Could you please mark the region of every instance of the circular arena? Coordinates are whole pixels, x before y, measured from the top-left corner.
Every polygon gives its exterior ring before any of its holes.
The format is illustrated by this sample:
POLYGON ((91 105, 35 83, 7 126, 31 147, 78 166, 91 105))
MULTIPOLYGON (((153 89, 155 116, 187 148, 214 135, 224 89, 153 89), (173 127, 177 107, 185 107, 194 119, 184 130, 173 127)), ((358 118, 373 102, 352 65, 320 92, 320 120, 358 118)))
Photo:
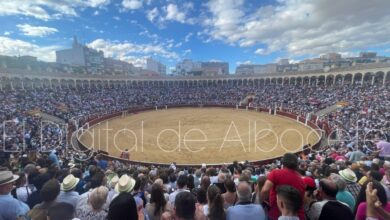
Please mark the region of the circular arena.
POLYGON ((239 161, 247 160, 253 162, 268 160, 282 156, 285 152, 297 152, 302 150, 304 146, 312 146, 319 142, 321 136, 319 131, 297 120, 295 115, 283 115, 272 112, 260 112, 258 108, 250 110, 246 109, 219 107, 197 107, 154 109, 117 115, 98 122, 83 131, 79 136, 80 143, 85 147, 107 152, 110 156, 119 157, 124 150, 129 149, 131 161, 155 164, 169 164, 175 161, 179 165, 221 164, 228 163, 234 160, 239 161))

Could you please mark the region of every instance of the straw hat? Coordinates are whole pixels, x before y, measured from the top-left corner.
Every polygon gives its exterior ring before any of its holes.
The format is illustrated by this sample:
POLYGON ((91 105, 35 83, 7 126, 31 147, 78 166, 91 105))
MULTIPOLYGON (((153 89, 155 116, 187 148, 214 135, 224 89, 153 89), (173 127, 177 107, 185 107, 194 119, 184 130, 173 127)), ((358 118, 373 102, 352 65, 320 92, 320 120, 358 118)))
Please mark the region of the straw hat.
POLYGON ((109 187, 114 188, 118 182, 119 181, 119 177, 116 175, 112 177, 109 182, 109 187))
POLYGON ((338 172, 341 177, 347 181, 352 182, 356 182, 357 180, 356 174, 350 169, 348 168, 343 170, 342 170, 338 172))
POLYGON ((133 189, 135 185, 136 181, 132 178, 125 174, 119 178, 118 182, 115 187, 115 191, 119 193, 124 192, 131 192, 133 189))
POLYGON ((61 184, 61 190, 64 191, 69 191, 75 188, 79 182, 80 179, 75 177, 71 174, 70 174, 64 178, 62 183, 61 184))
POLYGON ((0 171, 0 185, 2 185, 10 183, 16 181, 19 177, 18 175, 14 175, 11 171, 0 171))

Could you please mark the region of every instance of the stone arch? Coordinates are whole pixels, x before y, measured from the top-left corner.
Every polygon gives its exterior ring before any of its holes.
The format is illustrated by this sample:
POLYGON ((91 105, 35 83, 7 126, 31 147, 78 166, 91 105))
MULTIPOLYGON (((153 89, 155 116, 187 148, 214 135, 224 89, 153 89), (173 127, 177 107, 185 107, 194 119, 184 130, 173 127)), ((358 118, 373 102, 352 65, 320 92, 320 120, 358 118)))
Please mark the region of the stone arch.
POLYGON ((303 85, 303 78, 301 77, 297 77, 296 80, 296 85, 303 85))
POLYGON ((341 74, 337 74, 335 77, 335 84, 337 85, 341 85, 345 76, 341 74))
POLYGON ((359 72, 355 74, 354 73, 353 80, 353 84, 357 85, 361 85, 362 84, 363 74, 359 72))
POLYGON ((309 80, 310 82, 309 81, 310 85, 310 86, 314 86, 318 83, 317 82, 318 77, 316 76, 311 76, 309 80))
POLYGON ((335 81, 335 76, 331 74, 329 74, 328 76, 327 74, 325 81, 325 85, 329 86, 333 85, 333 84, 335 81))
POLYGON ((323 86, 327 84, 325 84, 326 77, 325 79, 325 75, 322 75, 318 76, 317 80, 318 78, 318 84, 319 86, 323 86))
POLYGON ((305 76, 303 79, 303 85, 308 86, 306 85, 310 85, 310 80, 309 76, 305 76))
POLYGON ((344 84, 352 84, 353 76, 351 73, 348 73, 344 75, 344 84))
POLYGON ((384 85, 386 85, 390 83, 390 72, 389 70, 386 74, 384 82, 384 85))
POLYGON ((297 81, 297 78, 295 77, 291 77, 290 80, 289 85, 295 85, 297 81))
POLYGON ((374 79, 375 74, 371 72, 367 72, 363 74, 363 84, 366 85, 370 85, 374 83, 375 77, 374 79))

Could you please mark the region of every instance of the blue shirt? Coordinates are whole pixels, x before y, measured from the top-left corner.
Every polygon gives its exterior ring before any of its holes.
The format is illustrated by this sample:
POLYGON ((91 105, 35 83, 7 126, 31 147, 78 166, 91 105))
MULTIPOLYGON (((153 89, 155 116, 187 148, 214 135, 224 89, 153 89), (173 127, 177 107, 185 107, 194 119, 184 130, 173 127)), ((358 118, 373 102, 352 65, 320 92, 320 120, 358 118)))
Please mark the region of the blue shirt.
POLYGON ((14 198, 9 194, 7 195, 0 195, 0 220, 15 220, 17 217, 26 215, 29 210, 30 210, 28 206, 24 203, 14 198))
POLYGON ((79 193, 75 191, 72 190, 67 192, 61 191, 56 201, 59 202, 64 202, 70 204, 76 209, 78 201, 80 197, 79 193))
POLYGON ((336 194, 336 198, 338 201, 346 203, 351 209, 352 210, 354 210, 355 206, 355 199, 351 193, 347 191, 343 190, 345 191, 338 191, 337 196, 336 194))
POLYGON ((98 167, 104 170, 106 170, 108 166, 108 162, 105 160, 99 160, 97 164, 98 167))
POLYGON ((237 204, 239 205, 232 206, 227 209, 226 215, 226 219, 229 220, 245 219, 246 220, 265 220, 266 218, 264 211, 261 205, 253 204, 249 204, 243 205, 237 204))
POLYGON ((58 158, 56 154, 52 151, 49 155, 49 160, 51 160, 53 164, 54 164, 58 167, 60 167, 58 158))

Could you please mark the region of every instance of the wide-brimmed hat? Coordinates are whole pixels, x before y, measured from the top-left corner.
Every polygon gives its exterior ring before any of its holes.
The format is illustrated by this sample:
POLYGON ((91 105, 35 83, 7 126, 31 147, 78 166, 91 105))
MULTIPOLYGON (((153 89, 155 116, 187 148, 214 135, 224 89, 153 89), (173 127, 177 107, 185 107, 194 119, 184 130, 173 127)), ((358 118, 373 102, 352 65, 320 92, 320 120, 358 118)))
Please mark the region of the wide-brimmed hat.
POLYGON ((18 175, 14 175, 11 171, 0 171, 0 185, 2 185, 16 181, 19 177, 18 175))
POLYGON ((352 182, 356 182, 357 180, 356 174, 351 169, 347 168, 347 169, 342 170, 338 172, 341 177, 347 181, 352 182))
POLYGON ((79 182, 80 179, 75 177, 71 174, 70 174, 64 178, 62 183, 61 184, 61 190, 64 191, 69 191, 75 188, 79 182))
POLYGON ((109 182, 109 187, 114 188, 118 182, 119 181, 119 177, 115 174, 115 175, 110 178, 109 177, 108 184, 109 182))
POLYGON ((132 178, 125 174, 119 178, 118 182, 115 187, 115 191, 119 193, 124 192, 131 192, 133 189, 135 185, 136 181, 132 178))

